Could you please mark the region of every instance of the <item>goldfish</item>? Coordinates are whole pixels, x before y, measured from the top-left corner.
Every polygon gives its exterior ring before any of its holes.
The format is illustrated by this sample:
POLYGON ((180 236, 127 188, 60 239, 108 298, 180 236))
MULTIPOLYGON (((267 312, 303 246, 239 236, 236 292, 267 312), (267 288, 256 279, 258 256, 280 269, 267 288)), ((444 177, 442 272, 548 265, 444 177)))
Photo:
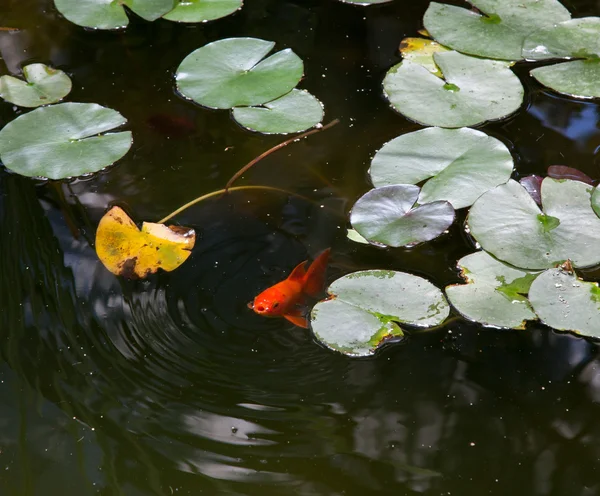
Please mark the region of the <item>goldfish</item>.
POLYGON ((287 278, 263 291, 248 306, 257 314, 268 317, 283 317, 299 327, 308 328, 308 321, 304 315, 304 308, 308 298, 316 298, 323 290, 330 249, 328 248, 319 254, 310 266, 306 268, 308 261, 303 262, 296 266, 287 278))

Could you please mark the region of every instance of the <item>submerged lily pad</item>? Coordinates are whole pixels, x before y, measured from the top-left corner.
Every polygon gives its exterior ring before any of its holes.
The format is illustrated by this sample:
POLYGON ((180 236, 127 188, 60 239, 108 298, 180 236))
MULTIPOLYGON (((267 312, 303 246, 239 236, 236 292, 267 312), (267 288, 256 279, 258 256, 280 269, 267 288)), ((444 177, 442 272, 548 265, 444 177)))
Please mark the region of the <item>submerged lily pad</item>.
POLYGON ((445 231, 454 221, 455 213, 451 204, 445 201, 438 201, 414 207, 419 195, 419 187, 412 185, 394 185, 376 188, 366 193, 355 203, 350 214, 350 220, 355 230, 367 240, 393 247, 412 245, 428 241, 435 238, 445 231))
POLYGON ((480 131, 468 128, 454 129, 428 128, 400 136, 385 144, 376 154, 371 162, 370 174, 373 184, 377 187, 396 184, 416 184, 429 179, 422 187, 418 199, 420 204, 443 200, 450 202, 457 209, 469 206, 486 191, 509 180, 513 169, 513 162, 511 154, 504 144, 480 131))
POLYGON ((574 331, 590 337, 600 338, 600 289, 597 283, 583 281, 574 275, 559 268, 547 270, 539 276, 531 286, 529 293, 530 302, 542 322, 557 330, 574 331))
POLYGON ((523 56, 530 60, 563 59, 583 59, 533 69, 531 73, 540 83, 560 93, 582 98, 600 98, 600 17, 588 17, 563 22, 554 26, 534 32, 525 41, 523 48, 523 56))
POLYGON ((422 327, 429 327, 441 324, 449 315, 449 306, 441 291, 428 281, 420 277, 401 272, 378 270, 370 270, 349 274, 333 282, 328 290, 331 299, 320 302, 313 309, 311 315, 312 329, 319 340, 332 349, 353 356, 370 356, 380 344, 390 338, 404 335, 398 324, 405 324, 422 327))
POLYGON ((106 133, 128 122, 123 116, 116 111, 96 104, 80 103, 63 103, 37 109, 20 116, 5 126, 0 132, 0 158, 6 167, 15 172, 25 176, 61 179, 96 172, 114 163, 126 154, 132 143, 132 135, 130 131, 106 133))
POLYGON ((177 226, 167 226, 163 224, 149 223, 144 222, 141 231, 129 216, 119 207, 114 206, 104 215, 99 224, 96 235, 96 251, 99 258, 108 270, 115 274, 131 279, 144 278, 160 269, 171 271, 180 266, 190 255, 195 242, 195 233, 193 229, 177 226))
POLYGON ((320 123, 324 115, 322 103, 308 92, 303 90, 294 89, 289 93, 259 107, 235 107, 232 112, 234 119, 245 128, 267 134, 276 133, 291 133, 303 131, 320 123))
POLYGON ((64 17, 75 24, 85 27, 108 30, 125 28, 129 21, 124 8, 126 6, 136 14, 148 21, 154 21, 172 10, 175 4, 175 0, 122 0, 116 1, 108 0, 54 0, 55 6, 64 17))
POLYGON ((532 31, 571 19, 569 11, 557 0, 469 0, 482 14, 461 7, 431 2, 423 20, 425 27, 434 39, 446 46, 464 53, 492 59, 521 60, 523 41, 532 31))
POLYGON ((176 0, 176 4, 175 8, 162 17, 171 21, 190 23, 206 22, 224 17, 233 13, 241 8, 243 4, 243 0, 176 0))
POLYGON ((389 70, 383 82, 385 95, 396 110, 412 120, 425 125, 453 128, 477 125, 489 120, 504 118, 517 110, 522 104, 524 91, 519 79, 510 69, 506 62, 475 58, 453 51, 432 53, 433 60, 443 75, 443 80, 429 70, 430 64, 414 58, 404 60, 389 70))
POLYGON ((593 192, 591 201, 593 210, 594 210, 596 214, 600 217, 600 185, 595 188, 593 192))
POLYGON ((552 267, 569 259, 576 267, 588 267, 600 263, 600 220, 591 207, 592 186, 576 181, 545 178, 542 183, 541 193, 542 211, 526 190, 518 183, 512 180, 485 193, 473 204, 467 219, 472 235, 484 249, 499 259, 520 268, 531 269, 542 269, 552 267))
POLYGON ((275 46, 274 42, 253 38, 229 38, 210 43, 189 54, 178 67, 176 77, 178 90, 185 96, 206 107, 225 109, 241 106, 250 106, 261 105, 274 100, 290 92, 300 80, 303 74, 303 62, 291 49, 286 49, 264 58, 275 46))
POLYGON ((69 76, 60 70, 52 68, 40 63, 27 65, 23 69, 23 75, 26 81, 7 75, 0 77, 0 97, 9 102, 22 107, 36 107, 55 103, 63 99, 71 91, 72 85, 69 76))
POLYGON ((490 326, 520 329, 524 327, 526 321, 538 319, 526 297, 532 282, 539 273, 520 270, 516 269, 496 260, 483 250, 466 256, 459 260, 458 265, 461 271, 461 275, 467 284, 459 284, 446 287, 446 293, 450 302, 460 314, 470 320, 490 326))

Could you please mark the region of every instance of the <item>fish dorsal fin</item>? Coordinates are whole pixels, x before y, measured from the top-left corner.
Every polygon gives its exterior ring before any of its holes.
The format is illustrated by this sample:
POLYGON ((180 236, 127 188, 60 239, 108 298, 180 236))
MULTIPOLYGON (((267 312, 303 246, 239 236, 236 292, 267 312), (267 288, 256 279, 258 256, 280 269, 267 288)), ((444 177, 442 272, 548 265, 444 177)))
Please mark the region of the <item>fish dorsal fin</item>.
POLYGON ((302 262, 296 266, 288 277, 287 280, 292 281, 303 282, 306 275, 306 267, 307 261, 303 261, 305 262, 302 262))
POLYGON ((312 297, 316 297, 323 291, 324 287, 326 272, 330 251, 329 248, 319 254, 307 271, 303 289, 304 293, 312 297))

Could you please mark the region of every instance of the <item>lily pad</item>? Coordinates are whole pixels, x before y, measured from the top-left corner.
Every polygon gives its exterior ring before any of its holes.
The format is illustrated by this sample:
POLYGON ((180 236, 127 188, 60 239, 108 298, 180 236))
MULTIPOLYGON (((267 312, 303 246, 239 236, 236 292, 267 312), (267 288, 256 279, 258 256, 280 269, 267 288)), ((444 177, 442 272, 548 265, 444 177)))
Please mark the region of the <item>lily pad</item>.
POLYGON ((477 125, 487 121, 504 118, 517 110, 522 104, 524 91, 519 79, 510 69, 506 62, 475 58, 453 51, 432 53, 433 60, 443 75, 443 79, 433 74, 428 68, 430 64, 422 61, 416 62, 414 58, 405 60, 390 69, 383 81, 384 93, 394 108, 407 117, 423 125, 454 128, 477 125))
POLYGON ((537 278, 531 286, 529 294, 530 301, 539 318, 547 325, 558 330, 573 331, 596 338, 600 338, 600 289, 597 283, 583 281, 574 275, 559 268, 555 268, 546 271, 537 278))
POLYGON ((512 180, 483 194, 472 206, 467 221, 472 235, 480 244, 482 248, 501 260, 523 269, 541 269, 553 267, 569 259, 577 267, 588 267, 600 263, 600 220, 591 207, 592 186, 576 181, 545 178, 542 183, 541 193, 542 211, 527 191, 518 183, 512 180))
POLYGON ((502 142, 479 131, 470 128, 452 129, 445 129, 433 127, 402 135, 385 144, 376 154, 371 163, 370 174, 373 184, 377 187, 396 184, 416 184, 428 179, 421 189, 418 199, 420 204, 443 200, 450 202, 457 209, 469 206, 486 191, 508 180, 513 170, 513 161, 510 152, 502 142))
POLYGON ((206 107, 226 109, 236 107, 261 105, 274 100, 290 92, 300 80, 303 74, 303 62, 291 49, 286 49, 264 58, 274 47, 276 43, 254 38, 228 38, 211 43, 196 50, 187 56, 180 65, 176 75, 177 87, 181 94, 206 107))
POLYGON ((99 258, 108 270, 114 274, 131 279, 144 278, 160 269, 167 271, 174 270, 187 260, 195 243, 195 233, 193 229, 184 227, 144 222, 141 231, 129 216, 119 207, 114 206, 104 215, 99 224, 96 235, 96 251, 99 258))
POLYGON ((361 244, 369 244, 369 241, 367 240, 359 234, 356 230, 352 229, 348 229, 347 234, 348 239, 361 244))
POLYGON ((260 107, 235 107, 232 111, 234 119, 245 128, 267 134, 301 132, 320 123, 324 115, 322 103, 308 92, 303 90, 294 89, 289 93, 260 107))
POLYGON ((403 39, 400 45, 400 50, 403 60, 412 62, 421 65, 438 77, 443 77, 442 73, 439 68, 435 63, 433 59, 433 54, 435 53, 449 51, 449 49, 434 41, 429 39, 412 37, 408 37, 403 39))
POLYGON ((347 3, 361 6, 365 6, 377 4, 388 3, 392 1, 393 0, 339 0, 343 3, 347 3))
POLYGON ((420 277, 401 272, 378 270, 369 270, 349 274, 333 282, 328 290, 331 299, 320 302, 313 309, 311 315, 312 329, 319 340, 332 349, 353 356, 370 356, 380 344, 390 338, 404 335, 398 324, 405 324, 422 327, 429 327, 441 324, 449 315, 449 306, 441 291, 428 281, 420 277))
POLYGON ((132 135, 130 131, 106 133, 128 122, 123 116, 116 111, 96 104, 80 103, 63 103, 55 105, 42 107, 20 116, 6 125, 0 132, 0 158, 6 167, 19 174, 32 177, 44 177, 52 179, 61 179, 96 172, 114 163, 126 154, 132 143, 132 135))
POLYGON ((595 188, 593 192, 591 201, 593 210, 596 214, 596 215, 600 217, 600 185, 595 188))
POLYGON ((7 75, 0 77, 0 97, 9 102, 15 105, 23 107, 36 107, 55 103, 63 99, 71 91, 72 85, 69 76, 60 70, 52 68, 40 63, 27 65, 23 69, 23 75, 26 81, 7 75))
POLYGON ((80 26, 105 30, 122 29, 128 25, 129 21, 124 8, 125 6, 145 20, 154 21, 171 11, 175 5, 174 0, 122 0, 116 1, 108 0, 54 0, 55 6, 62 15, 70 21, 80 26))
POLYGON ((446 46, 464 53, 487 58, 517 61, 523 59, 522 50, 523 42, 532 31, 571 19, 569 11, 557 0, 470 0, 468 1, 483 14, 455 6, 431 2, 423 20, 425 27, 434 39, 446 46))
POLYGON ((172 21, 190 23, 206 22, 224 17, 233 13, 241 8, 243 4, 243 0, 176 0, 176 5, 174 9, 163 16, 163 18, 172 21))
POLYGON ((366 193, 355 203, 350 214, 350 220, 355 230, 367 240, 393 247, 413 245, 434 239, 446 230, 454 221, 455 213, 451 203, 444 201, 438 201, 414 207, 419 195, 419 187, 412 185, 395 185, 376 188, 366 193))
POLYGON ((522 329, 527 320, 536 320, 537 316, 533 311, 526 297, 532 282, 539 273, 520 270, 514 268, 496 260, 483 250, 466 256, 459 260, 458 266, 461 271, 461 275, 467 284, 459 284, 446 287, 446 294, 450 302, 462 316, 470 320, 494 327, 522 329))
POLYGON ((560 93, 582 98, 600 98, 600 17, 588 17, 563 22, 554 26, 534 32, 525 40, 523 48, 523 56, 530 60, 563 59, 582 59, 569 62, 546 66, 533 69, 530 73, 542 84, 560 93))

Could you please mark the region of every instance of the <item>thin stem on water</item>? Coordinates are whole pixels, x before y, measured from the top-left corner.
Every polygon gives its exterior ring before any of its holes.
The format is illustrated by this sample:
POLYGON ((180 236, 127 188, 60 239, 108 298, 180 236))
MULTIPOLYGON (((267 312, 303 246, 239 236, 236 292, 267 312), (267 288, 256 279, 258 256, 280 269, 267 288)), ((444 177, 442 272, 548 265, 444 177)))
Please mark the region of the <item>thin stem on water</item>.
POLYGON ((283 189, 267 186, 239 186, 237 187, 232 187, 228 189, 226 188, 214 191, 198 197, 182 206, 177 209, 159 221, 157 223, 163 224, 188 208, 200 202, 222 194, 233 191, 248 190, 263 190, 274 191, 301 198, 307 201, 311 201, 311 200, 301 195, 283 189))
POLYGON ((339 123, 339 119, 335 119, 326 125, 321 127, 310 130, 297 136, 295 136, 283 142, 276 145, 263 153, 251 161, 235 173, 227 183, 224 189, 226 194, 231 188, 232 184, 254 165, 261 160, 272 153, 284 147, 293 142, 330 128, 339 123))

